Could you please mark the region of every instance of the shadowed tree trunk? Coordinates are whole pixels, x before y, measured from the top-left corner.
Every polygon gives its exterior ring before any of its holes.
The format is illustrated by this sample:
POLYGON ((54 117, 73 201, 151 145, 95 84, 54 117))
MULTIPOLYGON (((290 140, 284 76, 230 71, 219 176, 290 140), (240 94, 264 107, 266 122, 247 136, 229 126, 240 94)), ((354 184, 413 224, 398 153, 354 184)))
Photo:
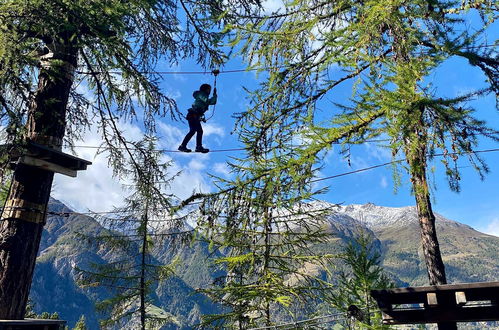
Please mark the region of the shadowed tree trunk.
MULTIPOLYGON (((11 189, 8 196, 0 225, 0 319, 23 319, 30 289, 36 258, 38 252, 41 235, 46 219, 46 210, 51 190, 54 173, 30 166, 19 164, 15 169, 11 189)), ((77 49, 67 43, 51 42, 49 46, 49 53, 41 57, 41 67, 39 75, 37 90, 29 110, 25 138, 34 142, 54 148, 60 149, 65 130, 66 111, 70 90, 77 61, 77 49)))
POLYGON ((411 165, 411 180, 413 184, 417 210, 421 231, 421 239, 429 282, 432 285, 436 285, 447 284, 444 264, 442 260, 439 244, 437 237, 435 222, 435 216, 432 209, 430 198, 429 189, 426 176, 426 159, 425 150, 423 147, 414 158, 410 159, 411 165))
MULTIPOLYGON (((428 276, 430 285, 438 285, 447 284, 445 269, 441 254, 436 231, 435 218, 432 208, 430 198, 429 188, 426 175, 427 162, 425 134, 419 134, 422 141, 418 141, 417 146, 414 150, 406 149, 406 153, 410 168, 410 174, 415 196, 417 210, 421 231, 421 239, 428 276)), ((440 330, 456 330, 458 325, 454 322, 447 322, 445 323, 437 323, 440 330)), ((439 303, 444 304, 455 304, 455 301, 446 301, 440 300, 439 303)))

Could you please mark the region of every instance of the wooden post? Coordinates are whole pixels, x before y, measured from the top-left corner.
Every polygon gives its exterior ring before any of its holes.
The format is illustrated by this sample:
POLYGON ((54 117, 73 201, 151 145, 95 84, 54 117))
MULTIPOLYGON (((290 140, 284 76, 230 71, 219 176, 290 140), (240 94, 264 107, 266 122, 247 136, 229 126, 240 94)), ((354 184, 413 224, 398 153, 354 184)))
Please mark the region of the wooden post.
MULTIPOLYGON (((42 231, 46 220, 46 211, 51 190, 54 173, 43 169, 24 164, 18 164, 15 169, 11 188, 1 218, 0 229, 0 319, 17 320, 23 319, 30 289, 34 268, 42 231)), ((78 50, 69 43, 70 36, 61 35, 55 40, 47 44, 50 52, 42 57, 37 90, 28 112, 28 117, 26 138, 41 145, 47 146, 58 149, 61 147, 65 130, 66 110, 71 86, 73 82, 73 76, 77 63, 78 50)))

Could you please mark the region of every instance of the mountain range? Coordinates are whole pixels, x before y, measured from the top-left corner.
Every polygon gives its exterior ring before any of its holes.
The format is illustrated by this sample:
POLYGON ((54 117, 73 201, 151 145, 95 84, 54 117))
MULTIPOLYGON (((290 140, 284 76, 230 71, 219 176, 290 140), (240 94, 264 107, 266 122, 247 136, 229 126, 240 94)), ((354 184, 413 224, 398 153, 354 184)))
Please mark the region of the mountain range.
MULTIPOLYGON (((35 271, 30 297, 35 312, 58 312, 61 318, 66 320, 71 328, 83 314, 90 329, 98 329, 98 320, 103 316, 96 313, 94 306, 96 301, 110 297, 111 292, 101 287, 79 287, 80 275, 78 269, 87 269, 91 263, 106 263, 116 258, 103 243, 91 244, 79 238, 83 235, 96 236, 108 230, 92 217, 75 213, 58 200, 50 199, 49 210, 60 215, 49 216, 43 234, 35 271)), ((317 202, 316 208, 330 209, 331 213, 325 220, 324 230, 330 233, 329 239, 320 249, 334 252, 361 230, 371 232, 375 238, 381 256, 382 266, 398 286, 415 286, 428 284, 420 240, 419 226, 415 206, 393 208, 371 204, 338 206, 324 202, 317 202)), ((196 292, 196 289, 211 285, 215 279, 224 274, 212 267, 211 262, 213 255, 205 242, 175 242, 170 239, 165 239, 154 248, 153 257, 158 263, 167 264, 179 259, 174 275, 154 287, 154 303, 151 312, 170 317, 172 321, 165 329, 189 328, 198 323, 202 314, 217 313, 221 309, 206 297, 196 292)), ((449 283, 488 281, 499 281, 499 238, 479 232, 468 226, 445 218, 437 214, 436 219, 438 235, 449 283)), ((135 320, 131 320, 123 327, 133 329, 135 320)))

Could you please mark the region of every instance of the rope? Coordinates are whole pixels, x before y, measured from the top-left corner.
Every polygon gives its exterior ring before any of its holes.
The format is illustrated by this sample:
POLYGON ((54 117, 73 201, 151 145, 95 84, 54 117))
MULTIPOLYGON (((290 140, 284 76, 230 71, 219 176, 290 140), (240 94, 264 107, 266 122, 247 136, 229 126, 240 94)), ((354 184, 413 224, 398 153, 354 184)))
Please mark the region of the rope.
MULTIPOLYGON (((406 159, 399 159, 397 160, 367 167, 358 169, 353 171, 346 172, 322 178, 314 179, 309 182, 313 183, 333 179, 339 177, 350 175, 370 170, 377 168, 404 161, 406 159)), ((89 215, 106 214, 110 214, 125 213, 121 211, 104 211, 102 212, 48 212, 47 214, 52 215, 69 216, 70 214, 89 215)), ((471 152, 461 153, 450 153, 447 155, 458 154, 484 153, 498 152, 499 148, 480 150, 471 152)), ((202 204, 202 201, 194 201, 184 205, 197 205, 202 204)), ((440 154, 433 155, 437 157, 445 155, 442 153, 440 154)), ((225 150, 218 150, 221 151, 226 151, 230 149, 225 150)), ((174 208, 179 206, 171 206, 174 208)))
MULTIPOLYGON (((381 167, 387 166, 387 165, 399 163, 406 160, 405 157, 404 159, 400 159, 380 164, 343 173, 312 180, 309 182, 313 183, 327 180, 339 177, 357 173, 362 172, 381 167)), ((494 149, 489 149, 481 150, 466 152, 456 152, 444 154, 445 153, 440 153, 432 155, 432 157, 438 157, 448 155, 460 155, 471 154, 484 153, 495 152, 499 151, 499 147, 494 149)), ((426 156, 429 157, 429 155, 426 156)))
MULTIPOLYGON (((217 77, 220 72, 220 71, 216 69, 212 71, 212 72, 214 76, 214 92, 216 92, 217 81, 217 77)), ((216 108, 216 102, 213 106, 213 110, 211 116, 210 116, 204 120, 207 121, 209 120, 214 116, 216 108)))
MULTIPOLYGON (((105 148, 105 146, 82 145, 76 145, 64 144, 63 147, 75 148, 79 148, 96 149, 105 148)), ((230 149, 222 149, 210 150, 210 152, 221 152, 242 151, 247 149, 245 148, 234 148, 230 149)), ((374 143, 387 142, 392 141, 389 139, 375 139, 371 140, 367 140, 361 142, 363 143, 374 143)), ((154 151, 160 152, 171 153, 181 152, 177 150, 161 149, 155 149, 154 151)), ((333 142, 332 144, 337 145, 346 144, 357 145, 361 145, 356 143, 351 143, 333 142)), ((117 147, 113 149, 122 150, 128 149, 124 147, 117 147)), ((127 148, 130 150, 139 150, 136 148, 127 148)))
MULTIPOLYGON (((102 146, 80 145, 70 146, 72 145, 64 145, 64 146, 72 148, 76 148, 97 149, 101 149, 105 150, 106 148, 102 146)), ((212 152, 223 152, 242 151, 247 149, 245 148, 232 148, 230 149, 220 149, 210 150, 210 154, 212 152)), ((155 149, 154 151, 158 152, 171 153, 186 153, 178 150, 160 149, 155 149)), ((133 148, 117 147, 113 149, 120 150, 140 150, 137 148, 133 148)))
MULTIPOLYGON (((274 66, 276 67, 255 68, 239 69, 227 70, 223 70, 203 71, 141 71, 137 73, 144 74, 149 74, 168 75, 172 74, 173 75, 177 74, 180 75, 187 75, 191 74, 194 75, 201 74, 199 75, 213 74, 213 71, 218 71, 218 74, 239 73, 244 72, 259 71, 266 71, 274 69, 279 69, 287 67, 285 66, 274 66)), ((77 74, 86 75, 91 75, 107 73, 108 74, 123 74, 123 71, 97 71, 93 72, 83 71, 76 71, 77 74)))

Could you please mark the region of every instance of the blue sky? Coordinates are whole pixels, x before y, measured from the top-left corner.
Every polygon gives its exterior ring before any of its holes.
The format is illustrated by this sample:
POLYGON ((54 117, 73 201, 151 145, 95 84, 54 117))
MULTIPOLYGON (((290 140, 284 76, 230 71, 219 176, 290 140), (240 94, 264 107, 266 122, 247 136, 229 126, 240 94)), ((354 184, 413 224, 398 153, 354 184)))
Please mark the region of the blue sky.
MULTIPOLYGON (((499 151, 482 155, 491 169, 483 182, 465 160, 461 161, 462 170, 461 193, 450 192, 438 158, 434 162, 435 172, 430 178, 435 181, 434 200, 434 210, 446 217, 469 225, 479 230, 499 236, 499 151)), ((93 149, 77 149, 78 155, 94 162, 88 171, 79 174, 78 178, 72 179, 57 175, 52 195, 79 211, 105 211, 119 205, 124 195, 119 182, 113 177, 104 154, 96 157, 93 149)), ((403 206, 414 205, 414 199, 410 192, 410 183, 404 175, 402 185, 394 194, 391 166, 321 182, 330 190, 320 198, 332 203, 358 204, 371 203, 384 206, 403 206)), ((205 146, 212 149, 236 148, 240 146, 234 136, 230 134, 234 121, 231 114, 244 110, 247 104, 243 87, 251 89, 256 87, 258 78, 254 72, 220 74, 217 84, 219 97, 215 115, 205 126, 205 146)), ((176 162, 173 171, 183 171, 181 175, 171 188, 174 193, 184 198, 194 191, 214 191, 209 173, 224 176, 230 175, 225 164, 230 156, 238 156, 237 152, 223 153, 195 154, 169 153, 164 156, 176 162)), ((482 86, 485 78, 479 70, 471 67, 461 60, 453 59, 441 66, 429 79, 437 89, 437 95, 456 96, 482 86)), ((333 175, 390 161, 390 153, 373 143, 351 147, 351 168, 338 154, 336 149, 326 157, 321 176, 333 175)), ((177 101, 179 107, 184 113, 193 102, 192 93, 203 83, 213 83, 213 75, 175 75, 163 75, 162 89, 177 101)), ((160 118, 159 132, 162 137, 161 147, 175 150, 188 129, 186 122, 174 122, 167 118, 160 118)), ((490 127, 499 130, 499 114, 495 107, 495 97, 489 96, 469 104, 475 107, 478 117, 487 120, 490 127)), ((175 67, 159 66, 158 71, 203 71, 195 62, 187 60, 175 67)), ((139 137, 141 133, 140 127, 129 123, 122 124, 129 137, 139 137)), ((88 133, 80 144, 98 145, 100 141, 95 133, 88 133)), ((228 70, 244 68, 244 64, 235 58, 222 69, 228 70)), ((350 89, 347 85, 336 91, 335 98, 344 99, 349 97, 350 89)), ((483 140, 479 149, 499 148, 498 143, 483 140)), ((497 24, 490 29, 490 40, 497 40, 498 31, 497 24)), ((325 102, 321 107, 325 116, 334 110, 325 102)), ((194 138, 189 147, 194 148, 194 138)))

